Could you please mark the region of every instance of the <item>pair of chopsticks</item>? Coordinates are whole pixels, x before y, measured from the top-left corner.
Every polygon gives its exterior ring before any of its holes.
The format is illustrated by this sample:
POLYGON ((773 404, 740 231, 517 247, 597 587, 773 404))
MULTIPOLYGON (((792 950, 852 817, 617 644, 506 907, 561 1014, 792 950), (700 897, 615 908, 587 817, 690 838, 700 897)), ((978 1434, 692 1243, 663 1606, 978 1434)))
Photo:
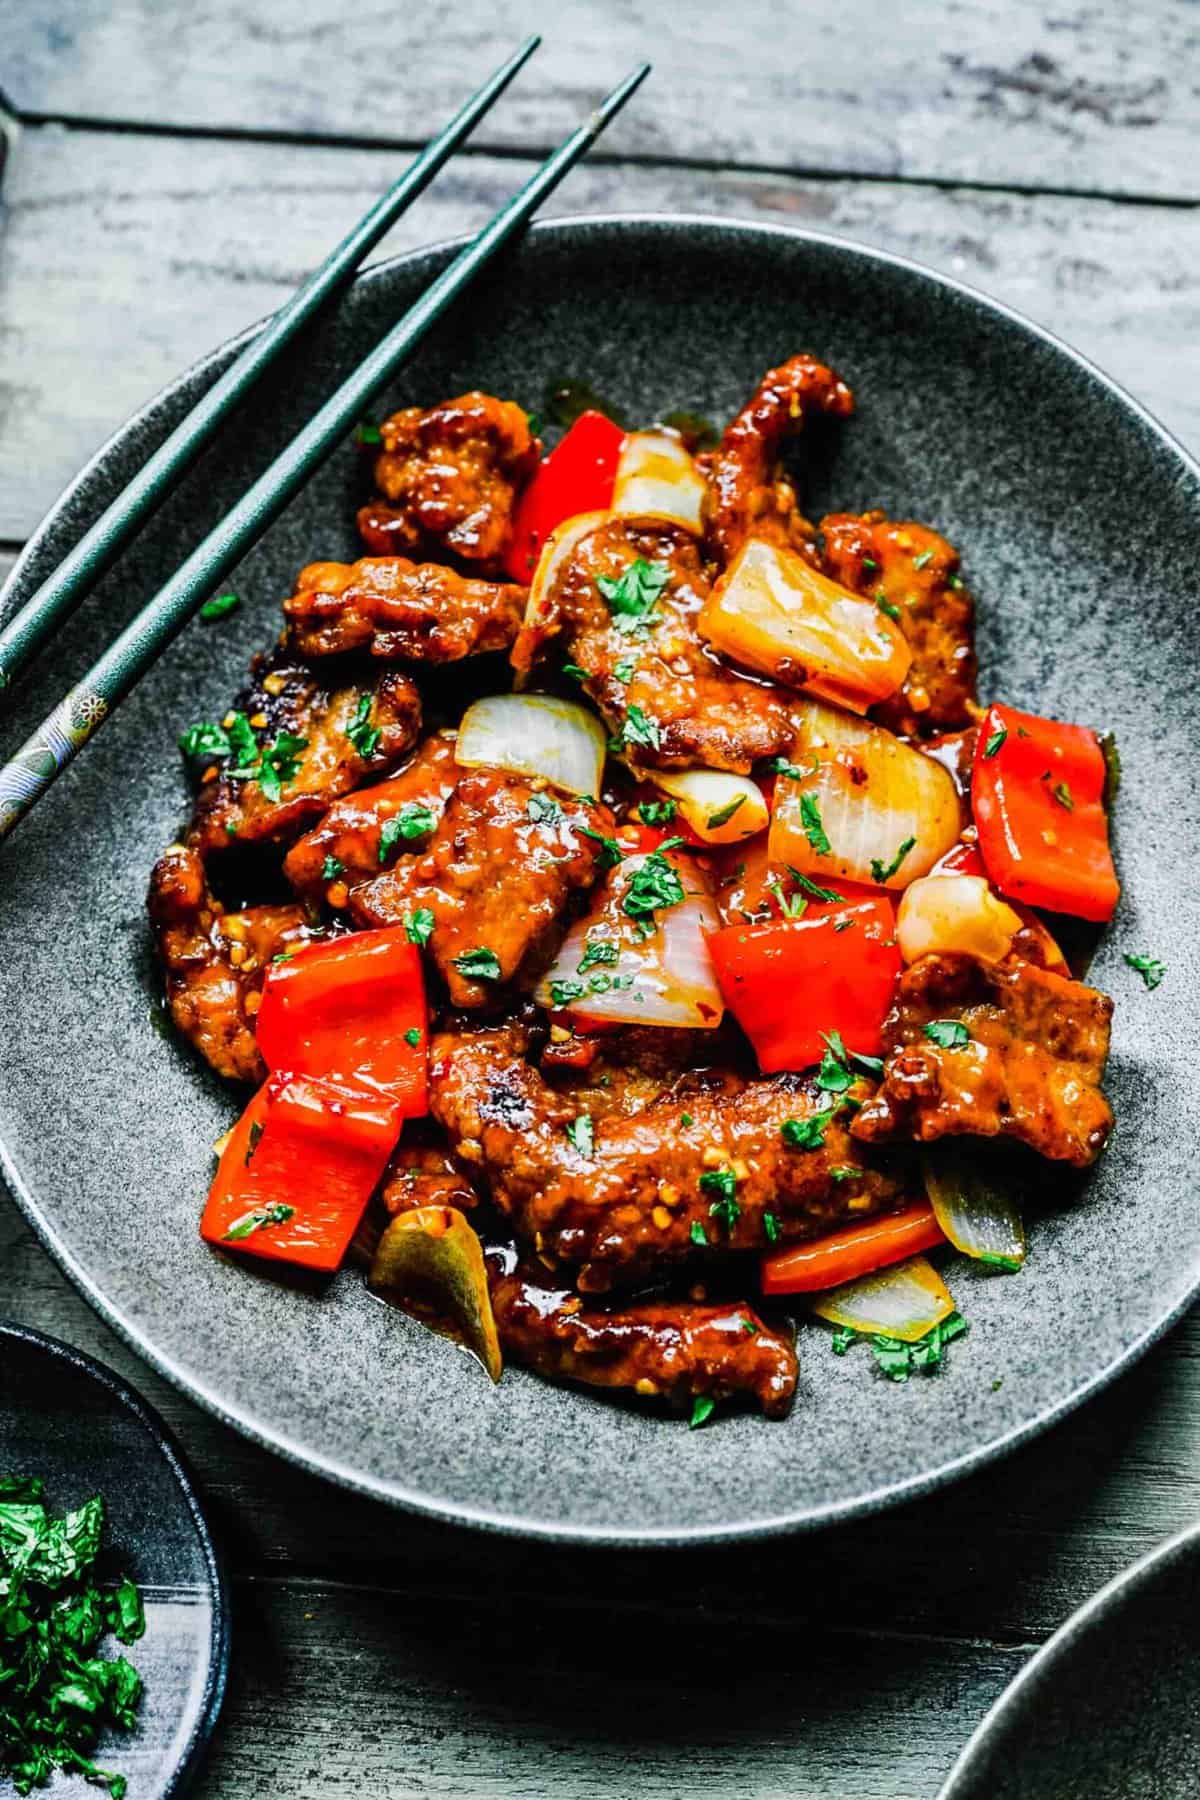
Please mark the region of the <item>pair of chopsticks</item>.
MULTIPOLYGON (((450 264, 191 554, 0 771, 0 840, 15 827, 194 614, 217 583, 252 545, 349 430, 448 307, 532 215, 626 103, 651 69, 644 63, 633 71, 563 143, 450 264)), ((197 404, 54 572, 0 633, 0 693, 106 570, 124 544, 164 498, 239 400, 423 189, 538 47, 541 39, 534 35, 484 84, 197 404)))

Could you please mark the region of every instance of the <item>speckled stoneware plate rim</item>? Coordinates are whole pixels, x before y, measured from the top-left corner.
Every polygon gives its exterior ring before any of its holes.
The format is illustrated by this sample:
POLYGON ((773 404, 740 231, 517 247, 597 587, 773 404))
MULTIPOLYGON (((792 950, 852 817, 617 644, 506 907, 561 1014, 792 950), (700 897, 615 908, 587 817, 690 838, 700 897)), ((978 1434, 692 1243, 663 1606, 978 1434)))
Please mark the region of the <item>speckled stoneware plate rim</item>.
POLYGON ((1037 1706, 1037 1690, 1055 1675, 1083 1641, 1147 1581, 1176 1562, 1185 1562, 1200 1551, 1200 1521, 1159 1543, 1110 1580, 1075 1611, 1036 1652, 994 1702, 967 1741, 935 1800, 969 1800, 979 1763, 984 1764, 1029 1705, 1037 1706))
MULTIPOLYGON (((293 1438, 284 1430, 265 1428, 247 1411, 226 1405, 218 1391, 186 1373, 171 1356, 157 1349, 105 1294, 62 1241, 26 1186, 4 1139, 0 1135, 0 1173, 43 1244, 93 1308, 148 1363, 187 1396, 250 1440, 346 1489, 428 1517, 515 1537, 602 1547, 666 1548, 756 1540, 833 1526, 915 1500, 978 1471, 1050 1429, 1127 1371, 1189 1310, 1200 1292, 1200 1263, 1191 1285, 1132 1342, 1069 1392, 996 1437, 907 1478, 883 1483, 851 1497, 740 1521, 649 1529, 577 1524, 435 1498, 393 1480, 378 1480, 293 1438)), ((538 240, 622 228, 663 227, 674 230, 713 230, 754 243, 772 240, 813 245, 862 262, 896 269, 982 308, 1071 363, 1104 397, 1141 423, 1179 463, 1179 471, 1200 484, 1200 464, 1154 414, 1095 363, 1050 330, 982 290, 907 257, 829 232, 693 213, 617 212, 566 215, 533 224, 528 235, 538 240)), ((58 517, 136 422, 150 418, 178 391, 250 341, 263 328, 261 319, 191 364, 113 431, 58 497, 26 544, 0 594, 0 607, 58 517)), ((439 240, 370 265, 351 286, 388 278, 392 271, 423 259, 452 255, 471 240, 465 236, 439 240)))
POLYGON ((6 1341, 23 1343, 56 1358, 103 1388, 146 1431, 158 1454, 166 1464, 183 1501, 199 1542, 210 1588, 212 1620, 209 1641, 209 1664, 196 1721, 176 1768, 161 1792, 164 1797, 184 1794, 214 1733, 223 1704, 228 1678, 231 1642, 229 1593, 223 1558, 201 1504, 182 1449, 161 1415, 111 1367, 64 1341, 32 1327, 0 1319, 0 1344, 6 1341))

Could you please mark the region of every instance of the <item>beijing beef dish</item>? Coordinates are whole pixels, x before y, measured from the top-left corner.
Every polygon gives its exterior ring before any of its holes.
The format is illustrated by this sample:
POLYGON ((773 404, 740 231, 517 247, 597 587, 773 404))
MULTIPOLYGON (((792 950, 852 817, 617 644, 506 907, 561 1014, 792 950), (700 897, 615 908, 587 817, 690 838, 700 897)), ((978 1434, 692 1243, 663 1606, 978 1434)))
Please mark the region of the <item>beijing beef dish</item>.
POLYGON ((817 417, 848 419, 853 394, 831 368, 800 354, 770 372, 712 450, 666 427, 626 433, 599 411, 583 412, 547 456, 522 406, 474 392, 371 428, 376 497, 358 513, 364 560, 310 564, 283 605, 283 630, 228 713, 181 739, 199 786, 189 828, 154 868, 149 901, 174 1024, 218 1073, 253 1092, 221 1155, 200 1230, 221 1251, 327 1272, 356 1259, 375 1290, 471 1346, 496 1379, 504 1356, 546 1375, 668 1401, 700 1424, 720 1402, 746 1397, 773 1418, 788 1410, 798 1375, 787 1297, 836 1323, 835 1350, 866 1337, 890 1376, 933 1367, 963 1322, 927 1252, 946 1244, 1009 1271, 1026 1255, 1019 1201, 1037 1157, 1079 1170, 1101 1153, 1113 1121, 1102 1087, 1112 1001, 1074 978, 1043 912, 1105 922, 1118 900, 1105 813, 1106 758, 1093 731, 976 699, 972 604, 954 548, 932 528, 875 511, 807 521, 780 458, 785 442, 817 417))

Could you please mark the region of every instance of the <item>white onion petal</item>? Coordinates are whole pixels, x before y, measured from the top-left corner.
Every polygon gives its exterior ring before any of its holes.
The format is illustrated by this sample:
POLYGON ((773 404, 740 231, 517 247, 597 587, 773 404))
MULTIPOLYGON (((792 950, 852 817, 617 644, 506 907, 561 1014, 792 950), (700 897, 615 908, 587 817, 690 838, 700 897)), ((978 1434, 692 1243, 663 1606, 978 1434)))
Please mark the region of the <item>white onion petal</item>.
POLYGON ((698 534, 701 530, 706 484, 688 451, 677 435, 665 430, 632 433, 626 437, 617 466, 612 505, 613 512, 625 516, 644 516, 668 520, 698 534))
POLYGON ((684 889, 684 899, 655 913, 653 928, 643 936, 638 921, 624 912, 622 903, 638 870, 657 852, 627 857, 611 872, 595 896, 591 912, 570 930, 554 963, 536 990, 537 1002, 550 1009, 570 1009, 590 1019, 647 1025, 711 1029, 719 1025, 724 1009, 707 948, 707 934, 719 928, 719 917, 704 875, 689 859, 665 852, 684 889), (616 961, 595 962, 597 948, 606 953, 615 946, 616 961))
POLYGON ((679 812, 692 830, 706 843, 728 844, 742 841, 766 829, 769 822, 769 812, 761 790, 750 778, 710 770, 691 770, 676 774, 653 772, 649 777, 655 785, 677 802, 679 812))
POLYGON ((463 714, 455 746, 455 759, 463 767, 489 766, 543 779, 576 794, 598 795, 601 785, 606 749, 606 736, 597 719, 578 703, 538 694, 495 694, 477 701, 463 714))
POLYGON ((940 1276, 924 1256, 918 1256, 820 1295, 811 1304, 811 1310, 829 1321, 864 1334, 888 1335, 906 1342, 917 1342, 955 1310, 954 1301, 940 1276))
POLYGON ((941 1229, 958 1250, 974 1259, 1013 1271, 1022 1266, 1027 1252, 1022 1217, 1004 1183, 986 1160, 986 1146, 948 1141, 922 1153, 921 1164, 926 1190, 941 1229))
POLYGON ((802 687, 828 700, 860 711, 898 690, 911 664, 911 650, 900 628, 877 605, 834 582, 797 553, 753 537, 744 544, 714 588, 700 616, 699 629, 718 651, 791 687, 802 687))
POLYGON ((897 913, 897 937, 904 962, 911 963, 930 953, 966 953, 986 962, 999 962, 1009 953, 1014 935, 1021 929, 1022 918, 993 892, 985 877, 958 874, 932 875, 915 880, 903 894, 897 913))
POLYGON ((834 877, 901 890, 927 871, 957 840, 962 824, 961 802, 951 777, 941 765, 879 727, 818 702, 803 701, 794 708, 799 730, 788 759, 804 773, 797 779, 784 775, 777 781, 769 847, 770 859, 791 865, 818 879, 834 877))

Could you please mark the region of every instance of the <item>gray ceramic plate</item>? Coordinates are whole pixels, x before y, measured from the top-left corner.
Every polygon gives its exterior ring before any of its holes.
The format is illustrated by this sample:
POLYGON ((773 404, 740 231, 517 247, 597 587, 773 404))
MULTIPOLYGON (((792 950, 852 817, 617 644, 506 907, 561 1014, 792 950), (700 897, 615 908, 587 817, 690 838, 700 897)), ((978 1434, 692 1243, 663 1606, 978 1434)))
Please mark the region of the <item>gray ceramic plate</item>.
MULTIPOLYGON (((220 1565, 208 1527, 174 1441, 158 1415, 107 1368, 59 1341, 21 1327, 0 1323, 0 1472, 38 1475, 45 1481, 47 1505, 60 1512, 101 1492, 108 1508, 101 1572, 132 1575, 144 1594, 146 1634, 126 1652, 145 1682, 136 1731, 103 1741, 96 1752, 99 1762, 128 1776, 130 1800, 157 1800, 183 1792, 214 1727, 224 1693, 228 1653, 228 1607, 220 1565)), ((58 1776, 53 1787, 57 1796, 94 1796, 97 1790, 81 1778, 58 1776)))
MULTIPOLYGON (((143 910, 146 873, 186 806, 175 735, 189 721, 222 713, 252 650, 270 638, 296 569, 311 558, 352 556, 359 459, 348 444, 266 537, 232 582, 251 604, 219 626, 194 625, 0 854, 4 997, 0 1123, 8 1179, 51 1250, 107 1318, 180 1387, 246 1432, 340 1481, 439 1515, 533 1534, 652 1543, 747 1535, 841 1519, 936 1486, 1043 1428, 1134 1358, 1190 1301, 1200 1276, 1194 999, 1200 942, 1200 790, 1193 771, 1200 737, 1200 614, 1194 598, 1200 471, 1136 405, 1062 345, 988 300, 899 260, 817 235, 692 220, 599 218, 543 225, 443 325, 388 396, 395 405, 484 386, 538 407, 555 378, 580 375, 637 419, 684 406, 727 417, 767 367, 800 347, 821 351, 855 384, 860 416, 831 443, 813 443, 805 482, 810 509, 876 505, 933 522, 961 546, 980 601, 985 689, 1029 708, 1115 730, 1126 761, 1115 836, 1127 892, 1094 974, 1118 999, 1110 1081, 1120 1127, 1084 1192, 1063 1179, 1022 1276, 987 1280, 954 1268, 951 1283, 973 1330, 939 1376, 896 1387, 874 1377, 864 1353, 834 1360, 823 1328, 801 1332, 801 1391, 786 1425, 741 1415, 697 1432, 511 1371, 493 1392, 468 1360, 371 1300, 349 1272, 321 1299, 249 1275, 203 1250, 195 1226, 211 1170, 209 1147, 233 1116, 233 1099, 179 1044, 163 1039, 143 910), (1122 950, 1152 950, 1170 971, 1153 995, 1121 962, 1122 950)), ((40 708, 232 499, 347 367, 449 259, 444 246, 374 269, 286 372, 263 390, 65 637, 36 693, 40 708)), ((23 597, 232 352, 228 347, 182 378, 113 439, 55 509, 15 573, 7 604, 23 597)), ((35 721, 30 698, 7 741, 35 721)))
POLYGON ((1200 1791, 1200 1526, 1193 1527, 1152 1551, 1100 1591, 1062 1626, 1001 1696, 972 1737, 937 1800, 1193 1800, 1200 1791))

